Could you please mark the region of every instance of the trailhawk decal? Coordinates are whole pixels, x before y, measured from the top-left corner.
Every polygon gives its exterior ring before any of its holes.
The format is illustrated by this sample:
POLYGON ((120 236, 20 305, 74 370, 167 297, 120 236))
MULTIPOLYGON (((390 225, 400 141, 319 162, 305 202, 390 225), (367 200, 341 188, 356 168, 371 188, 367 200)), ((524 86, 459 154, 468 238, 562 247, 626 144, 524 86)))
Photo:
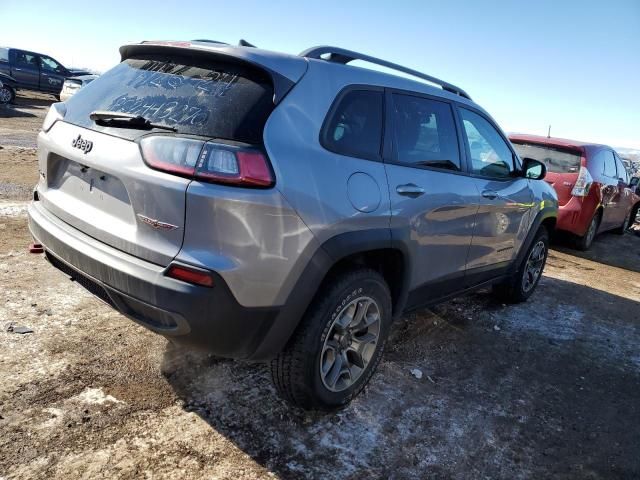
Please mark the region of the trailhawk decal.
POLYGON ((141 214, 137 214, 138 218, 144 223, 158 230, 174 230, 180 228, 177 226, 172 224, 159 221, 159 220, 148 217, 141 214))

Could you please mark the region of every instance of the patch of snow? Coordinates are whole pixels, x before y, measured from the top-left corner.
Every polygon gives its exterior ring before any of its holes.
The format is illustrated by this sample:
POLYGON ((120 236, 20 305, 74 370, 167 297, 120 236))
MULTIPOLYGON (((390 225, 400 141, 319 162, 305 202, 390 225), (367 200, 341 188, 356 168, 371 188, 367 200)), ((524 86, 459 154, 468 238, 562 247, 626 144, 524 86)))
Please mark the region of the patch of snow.
POLYGON ((0 216, 12 217, 25 216, 27 211, 28 202, 14 202, 0 201, 0 216))
POLYGON ((91 404, 97 404, 102 405, 108 402, 111 403, 125 403, 112 396, 104 393, 101 388, 88 388, 73 398, 91 404))
POLYGON ((410 372, 415 378, 420 379, 422 378, 423 374, 423 372, 419 369, 415 368, 417 369, 411 369, 410 372))
POLYGON ((50 407, 42 410, 47 413, 52 417, 40 424, 39 428, 50 428, 55 427, 62 423, 64 415, 64 411, 59 408, 50 407))
POLYGON ((501 317, 509 326, 515 330, 525 330, 532 331, 550 339, 560 341, 572 340, 576 338, 577 332, 582 322, 584 315, 582 311, 575 306, 567 305, 557 305, 554 309, 546 308, 540 308, 540 304, 533 308, 529 308, 529 304, 512 308, 505 311, 501 312, 501 317))

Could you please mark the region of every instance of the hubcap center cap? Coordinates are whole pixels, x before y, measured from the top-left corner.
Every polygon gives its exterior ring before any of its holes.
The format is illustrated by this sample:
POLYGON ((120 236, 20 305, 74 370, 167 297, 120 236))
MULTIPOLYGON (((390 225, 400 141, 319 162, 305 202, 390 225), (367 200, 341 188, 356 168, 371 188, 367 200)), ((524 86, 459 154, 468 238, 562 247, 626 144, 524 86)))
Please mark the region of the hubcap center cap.
POLYGON ((351 333, 347 333, 343 335, 342 335, 340 339, 339 340, 339 345, 342 350, 344 350, 350 346, 352 342, 352 337, 351 333))

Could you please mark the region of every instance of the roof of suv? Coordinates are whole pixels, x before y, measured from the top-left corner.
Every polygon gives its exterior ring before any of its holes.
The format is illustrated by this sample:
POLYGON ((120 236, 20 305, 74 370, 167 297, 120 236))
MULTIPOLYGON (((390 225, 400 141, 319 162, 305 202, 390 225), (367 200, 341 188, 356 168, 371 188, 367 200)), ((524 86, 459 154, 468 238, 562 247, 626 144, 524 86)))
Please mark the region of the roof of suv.
POLYGON ((438 96, 468 104, 480 109, 485 113, 462 89, 433 77, 392 63, 362 54, 333 47, 316 47, 306 50, 299 55, 288 54, 246 46, 235 46, 220 42, 203 40, 195 41, 144 41, 140 43, 124 45, 119 49, 123 60, 142 51, 147 47, 152 48, 160 47, 181 50, 199 50, 238 58, 254 64, 262 66, 295 82, 304 74, 307 68, 308 62, 314 62, 320 65, 342 69, 355 69, 364 73, 363 83, 412 91, 438 96), (369 63, 374 63, 391 68, 397 67, 409 75, 416 74, 421 75, 424 81, 418 81, 401 76, 362 67, 345 64, 352 60, 362 60, 369 63), (342 52, 357 55, 355 59, 343 55, 330 54, 328 59, 319 57, 327 51, 342 52), (433 85, 438 83, 443 89, 433 85), (432 80, 425 80, 426 76, 432 80))

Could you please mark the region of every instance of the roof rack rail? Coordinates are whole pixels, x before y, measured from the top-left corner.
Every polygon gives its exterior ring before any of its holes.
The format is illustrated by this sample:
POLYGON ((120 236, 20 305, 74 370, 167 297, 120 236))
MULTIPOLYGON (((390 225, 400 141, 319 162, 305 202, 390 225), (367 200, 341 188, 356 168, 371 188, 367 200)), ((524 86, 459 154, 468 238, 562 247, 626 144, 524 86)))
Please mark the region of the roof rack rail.
POLYGON ((328 46, 312 47, 300 53, 300 56, 308 58, 321 59, 336 63, 346 64, 355 60, 360 60, 385 67, 411 75, 442 87, 442 89, 468 99, 472 99, 464 90, 454 85, 437 78, 403 66, 384 60, 360 53, 340 48, 328 46))

